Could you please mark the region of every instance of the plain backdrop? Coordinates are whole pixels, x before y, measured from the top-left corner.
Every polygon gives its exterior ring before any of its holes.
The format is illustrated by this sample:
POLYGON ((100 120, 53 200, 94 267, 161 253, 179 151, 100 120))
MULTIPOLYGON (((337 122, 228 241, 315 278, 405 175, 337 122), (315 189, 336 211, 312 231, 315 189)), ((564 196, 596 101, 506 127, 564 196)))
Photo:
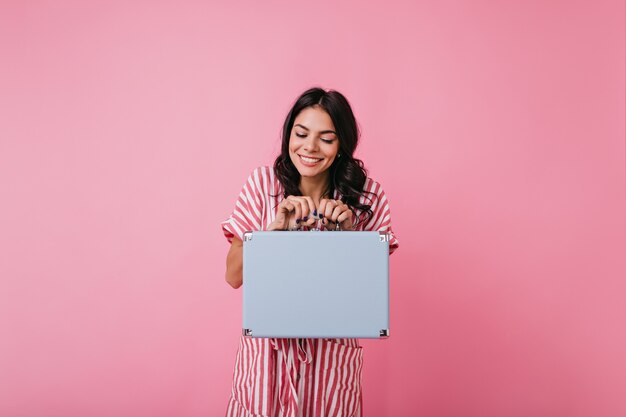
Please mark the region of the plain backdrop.
POLYGON ((271 164, 279 149, 282 123, 295 98, 310 86, 337 89, 350 99, 363 134, 357 155, 387 192, 400 248, 391 257, 391 336, 387 341, 364 340, 364 415, 448 417, 614 417, 626 415, 625 5, 623 1, 337 1, 333 2, 225 1, 4 1, 0 2, 0 415, 8 417, 194 417, 223 415, 227 403, 241 324, 241 293, 224 283, 226 243, 218 224, 230 213, 244 180, 254 167, 271 164))

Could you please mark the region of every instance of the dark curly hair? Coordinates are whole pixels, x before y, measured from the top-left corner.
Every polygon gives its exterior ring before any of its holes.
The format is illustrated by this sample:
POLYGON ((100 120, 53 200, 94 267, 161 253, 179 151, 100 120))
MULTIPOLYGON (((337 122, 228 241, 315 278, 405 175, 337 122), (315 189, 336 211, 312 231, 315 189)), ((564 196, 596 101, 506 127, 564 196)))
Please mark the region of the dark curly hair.
POLYGON ((361 224, 365 224, 372 216, 371 204, 361 204, 359 200, 362 195, 372 204, 373 200, 364 193, 372 194, 375 198, 375 193, 363 191, 367 176, 367 172, 362 161, 353 157, 360 134, 353 112, 346 98, 339 92, 332 90, 327 91, 318 87, 314 87, 301 94, 292 107, 285 120, 282 130, 282 138, 281 153, 274 162, 275 173, 283 188, 283 198, 291 195, 298 196, 302 195, 299 186, 301 176, 289 157, 289 144, 292 128, 296 117, 305 108, 317 106, 324 110, 330 116, 338 136, 340 158, 336 158, 330 168, 329 176, 331 180, 323 195, 332 197, 336 189, 341 195, 341 201, 349 206, 352 211, 358 216, 355 228, 361 224))

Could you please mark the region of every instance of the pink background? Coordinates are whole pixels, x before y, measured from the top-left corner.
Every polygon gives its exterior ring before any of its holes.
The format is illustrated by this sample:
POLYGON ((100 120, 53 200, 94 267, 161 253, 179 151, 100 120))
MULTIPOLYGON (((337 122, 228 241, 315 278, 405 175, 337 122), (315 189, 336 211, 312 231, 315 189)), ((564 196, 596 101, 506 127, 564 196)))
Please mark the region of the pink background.
POLYGON ((222 2, 1 2, 0 13, 0 415, 9 417, 218 416, 225 412, 241 324, 241 294, 224 283, 226 243, 217 224, 229 214, 243 181, 254 167, 271 163, 278 150, 281 124, 295 97, 313 85, 340 90, 350 99, 363 132, 359 155, 389 195, 394 228, 402 245, 392 257, 392 337, 386 341, 365 341, 364 400, 365 416, 494 417, 525 416, 626 416, 625 6, 623 1, 427 1, 415 2, 222 2))

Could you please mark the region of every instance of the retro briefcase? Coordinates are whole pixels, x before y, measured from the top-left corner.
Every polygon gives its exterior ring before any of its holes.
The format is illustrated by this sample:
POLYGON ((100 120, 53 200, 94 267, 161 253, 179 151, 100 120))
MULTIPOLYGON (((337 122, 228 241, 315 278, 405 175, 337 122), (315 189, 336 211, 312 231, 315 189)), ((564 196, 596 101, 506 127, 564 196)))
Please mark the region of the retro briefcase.
POLYGON ((386 232, 370 231, 254 231, 244 233, 243 254, 243 335, 253 337, 292 338, 380 338, 389 337, 389 236, 386 232))

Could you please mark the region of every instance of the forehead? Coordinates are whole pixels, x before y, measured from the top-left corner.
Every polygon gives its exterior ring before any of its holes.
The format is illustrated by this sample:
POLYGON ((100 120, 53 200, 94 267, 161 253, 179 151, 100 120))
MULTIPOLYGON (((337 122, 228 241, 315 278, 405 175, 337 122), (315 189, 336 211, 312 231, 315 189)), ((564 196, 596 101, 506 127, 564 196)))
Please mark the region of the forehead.
POLYGON ((328 113, 319 107, 308 107, 302 110, 297 116, 294 121, 294 124, 300 124, 313 131, 334 130, 334 125, 328 113))

